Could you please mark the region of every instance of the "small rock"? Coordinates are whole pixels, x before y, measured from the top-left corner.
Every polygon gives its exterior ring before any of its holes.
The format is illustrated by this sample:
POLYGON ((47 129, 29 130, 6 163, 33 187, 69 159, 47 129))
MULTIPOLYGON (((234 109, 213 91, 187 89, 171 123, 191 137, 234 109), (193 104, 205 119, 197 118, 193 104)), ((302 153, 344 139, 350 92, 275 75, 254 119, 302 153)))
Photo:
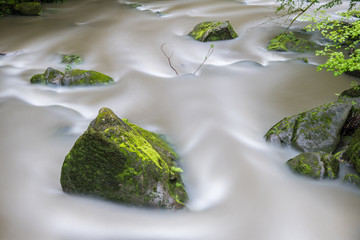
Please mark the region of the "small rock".
POLYGON ((307 153, 302 153, 295 157, 291 159, 287 162, 287 165, 296 172, 302 175, 314 178, 315 179, 319 179, 323 178, 334 179, 338 176, 339 170, 339 161, 331 154, 323 152, 305 152, 307 153))
POLYGON ((360 177, 358 175, 354 174, 346 174, 344 178, 344 182, 354 184, 358 187, 360 187, 360 177))
POLYGON ((82 61, 81 57, 78 55, 63 55, 62 57, 62 61, 60 62, 67 64, 80 64, 82 61))
POLYGON ((196 40, 203 42, 211 41, 226 40, 233 39, 239 36, 237 34, 234 30, 232 26, 229 21, 207 21, 209 22, 204 22, 197 25, 194 28, 188 35, 195 39, 196 40))

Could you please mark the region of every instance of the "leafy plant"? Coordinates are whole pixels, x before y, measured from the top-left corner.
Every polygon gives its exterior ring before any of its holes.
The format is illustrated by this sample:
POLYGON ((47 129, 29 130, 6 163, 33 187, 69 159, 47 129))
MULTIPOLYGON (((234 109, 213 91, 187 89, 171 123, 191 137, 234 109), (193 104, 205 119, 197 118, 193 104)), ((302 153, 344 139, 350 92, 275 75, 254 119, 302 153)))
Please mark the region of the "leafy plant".
POLYGON ((65 72, 71 71, 72 69, 71 65, 69 64, 68 63, 65 67, 65 72))

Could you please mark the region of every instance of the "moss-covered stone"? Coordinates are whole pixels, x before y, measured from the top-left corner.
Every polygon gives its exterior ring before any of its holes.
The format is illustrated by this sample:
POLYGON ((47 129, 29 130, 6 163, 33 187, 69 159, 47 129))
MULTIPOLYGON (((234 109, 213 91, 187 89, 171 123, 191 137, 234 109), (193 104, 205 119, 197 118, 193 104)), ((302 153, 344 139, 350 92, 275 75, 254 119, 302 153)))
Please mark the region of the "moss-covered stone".
POLYGON ((25 2, 23 3, 19 3, 14 6, 14 8, 15 12, 22 15, 31 16, 37 16, 41 15, 42 11, 42 8, 40 3, 38 2, 25 2))
POLYGON ((239 36, 237 34, 234 30, 232 26, 229 21, 207 21, 209 22, 204 22, 196 25, 192 31, 188 34, 190 36, 196 40, 204 42, 211 41, 226 40, 233 39, 239 36))
POLYGON ((287 51, 304 52, 308 51, 313 50, 316 44, 313 42, 295 36, 294 33, 290 32, 291 33, 281 33, 271 40, 267 48, 270 51, 287 51))
POLYGON ((301 113, 291 117, 285 118, 272 127, 266 134, 265 137, 268 142, 279 143, 286 146, 291 146, 299 150, 306 152, 316 152, 318 151, 333 152, 336 148, 340 140, 340 133, 352 107, 350 103, 337 102, 322 105, 309 111, 301 113))
POLYGON ((86 131, 76 142, 64 161, 61 173, 61 184, 64 191, 69 193, 89 195, 106 199, 121 203, 140 206, 162 208, 182 208, 187 199, 187 195, 179 171, 175 171, 177 155, 159 135, 148 131, 128 122, 124 122, 119 118, 108 108, 102 108, 99 112, 97 118, 92 121, 86 131))
POLYGON ((62 57, 62 61, 60 62, 67 64, 73 64, 71 65, 80 64, 82 62, 82 58, 78 55, 63 55, 62 57))
POLYGON ((72 87, 75 86, 82 86, 101 85, 114 83, 114 80, 110 77, 104 74, 91 70, 70 69, 64 73, 61 72, 52 68, 48 68, 44 74, 38 74, 33 76, 30 81, 33 84, 43 84, 47 85, 66 86, 72 87))
POLYGON ((344 178, 344 182, 354 184, 358 187, 360 188, 360 177, 358 175, 354 174, 346 174, 344 178))
POLYGON ((302 153, 295 157, 291 159, 287 162, 287 165, 296 172, 301 175, 307 176, 315 179, 326 178, 330 179, 334 179, 338 176, 339 168, 339 161, 331 154, 323 152, 305 152, 307 153, 302 153))

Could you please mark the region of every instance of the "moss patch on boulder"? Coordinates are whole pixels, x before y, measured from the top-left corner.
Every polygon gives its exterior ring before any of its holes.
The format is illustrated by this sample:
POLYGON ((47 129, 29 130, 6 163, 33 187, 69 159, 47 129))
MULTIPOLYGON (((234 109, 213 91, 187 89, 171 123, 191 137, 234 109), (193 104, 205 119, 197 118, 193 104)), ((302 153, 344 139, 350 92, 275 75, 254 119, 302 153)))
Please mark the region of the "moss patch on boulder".
POLYGON ((291 159, 287 162, 287 165, 296 172, 301 175, 307 176, 316 179, 326 178, 330 179, 334 179, 338 176, 339 168, 339 161, 331 154, 323 152, 305 152, 307 153, 302 153, 295 157, 291 159))
POLYGON ((192 31, 188 34, 190 36, 196 40, 203 42, 212 41, 226 40, 233 39, 239 36, 237 34, 234 30, 232 26, 229 21, 207 21, 209 22, 204 22, 196 25, 192 31))
POLYGON ((77 86, 82 86, 101 85, 114 83, 114 80, 110 77, 104 74, 91 70, 83 70, 77 69, 69 70, 64 73, 52 68, 48 68, 44 74, 38 74, 33 76, 30 80, 31 84, 39 84, 59 86, 66 86, 70 87, 77 86))
POLYGON ((287 51, 304 52, 313 50, 316 44, 313 42, 304 39, 299 37, 296 37, 294 33, 290 32, 291 33, 281 33, 271 40, 267 48, 270 51, 287 51))
POLYGON ((173 171, 178 168, 176 162, 177 156, 168 144, 157 134, 148 131, 128 122, 124 122, 119 118, 108 108, 102 108, 96 118, 90 124, 87 130, 76 142, 64 161, 61 173, 61 184, 64 192, 94 196, 126 204, 148 207, 163 208, 182 208, 188 198, 179 171, 173 171))

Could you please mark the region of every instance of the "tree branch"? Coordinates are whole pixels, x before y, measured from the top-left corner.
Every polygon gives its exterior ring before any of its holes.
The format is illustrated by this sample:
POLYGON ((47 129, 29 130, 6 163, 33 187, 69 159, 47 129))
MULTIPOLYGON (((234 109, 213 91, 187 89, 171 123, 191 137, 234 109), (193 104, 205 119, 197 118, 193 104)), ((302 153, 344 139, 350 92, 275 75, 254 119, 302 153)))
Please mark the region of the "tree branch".
POLYGON ((166 53, 163 48, 166 44, 167 43, 165 43, 161 45, 161 50, 167 59, 170 67, 171 67, 176 74, 177 75, 179 75, 177 71, 172 65, 171 61, 171 57, 172 55, 169 57, 166 53))

